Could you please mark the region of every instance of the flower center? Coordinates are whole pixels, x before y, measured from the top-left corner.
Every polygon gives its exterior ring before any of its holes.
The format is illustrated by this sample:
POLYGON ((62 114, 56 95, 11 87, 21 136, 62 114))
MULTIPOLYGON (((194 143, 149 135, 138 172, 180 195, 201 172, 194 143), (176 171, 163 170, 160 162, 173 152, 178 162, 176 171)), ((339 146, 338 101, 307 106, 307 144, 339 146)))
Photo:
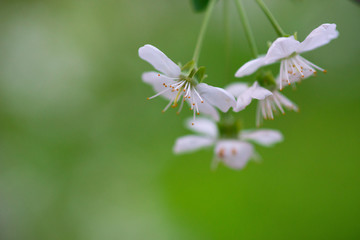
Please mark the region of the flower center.
POLYGON ((319 70, 325 73, 327 71, 305 59, 295 52, 288 56, 290 57, 285 58, 281 61, 280 72, 280 90, 282 90, 282 85, 285 81, 289 86, 292 83, 297 82, 311 75, 316 75, 317 71, 315 70, 319 70))
POLYGON ((171 78, 158 74, 159 80, 163 81, 162 86, 163 84, 164 89, 148 99, 151 99, 164 94, 170 94, 166 95, 171 99, 168 104, 161 112, 166 112, 169 107, 176 108, 181 101, 180 105, 177 115, 181 112, 185 101, 187 100, 190 105, 190 108, 193 112, 193 117, 195 122, 195 115, 200 115, 199 108, 199 104, 204 102, 203 98, 201 97, 199 93, 196 89, 196 86, 198 83, 197 79, 193 78, 194 74, 192 71, 189 75, 183 74, 176 78, 171 78))

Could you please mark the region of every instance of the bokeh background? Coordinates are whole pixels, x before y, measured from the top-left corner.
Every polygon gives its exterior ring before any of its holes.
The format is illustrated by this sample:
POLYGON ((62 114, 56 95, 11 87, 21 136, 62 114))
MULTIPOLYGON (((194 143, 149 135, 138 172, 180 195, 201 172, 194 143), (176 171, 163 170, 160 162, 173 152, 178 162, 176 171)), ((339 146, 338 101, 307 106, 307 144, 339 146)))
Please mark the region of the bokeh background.
MULTIPOLYGON (((194 13, 189 1, 145 0, 64 0, 60 1, 30 0, 2 0, 0 6, 0 240, 65 239, 69 240, 154 239, 278 239, 360 239, 360 150, 359 146, 360 102, 359 60, 360 52, 360 7, 355 1, 339 0, 283 0, 265 1, 287 33, 297 31, 300 40, 322 23, 337 23, 341 36, 328 45, 303 55, 310 60, 327 69, 328 74, 305 80, 294 92, 290 87, 283 92, 301 107, 301 113, 291 112, 265 123, 263 127, 280 129, 287 140, 269 149, 257 147, 264 160, 260 163, 250 162, 243 171, 235 171, 222 166, 211 172, 212 148, 192 154, 175 156, 171 152, 175 139, 190 132, 183 127, 183 122, 191 113, 184 110, 179 117, 171 109, 163 115, 161 111, 167 102, 159 98, 150 102, 145 99, 153 94, 152 89, 141 81, 142 72, 152 70, 152 66, 138 58, 137 51, 140 46, 149 43, 155 45, 175 61, 186 63, 191 57, 204 13, 194 13)), ((235 80, 232 76, 236 69, 251 58, 239 18, 231 1, 231 53, 229 65, 225 59, 223 8, 220 0, 212 17, 200 58, 200 64, 207 66, 208 84, 220 86, 235 80)), ((277 36, 253 1, 247 0, 245 6, 260 52, 266 52, 268 41, 273 41, 277 36)), ((255 103, 241 114, 247 128, 255 128, 255 103)), ((254 81, 250 76, 244 81, 254 81)), ((278 64, 270 68, 276 71, 278 64)))

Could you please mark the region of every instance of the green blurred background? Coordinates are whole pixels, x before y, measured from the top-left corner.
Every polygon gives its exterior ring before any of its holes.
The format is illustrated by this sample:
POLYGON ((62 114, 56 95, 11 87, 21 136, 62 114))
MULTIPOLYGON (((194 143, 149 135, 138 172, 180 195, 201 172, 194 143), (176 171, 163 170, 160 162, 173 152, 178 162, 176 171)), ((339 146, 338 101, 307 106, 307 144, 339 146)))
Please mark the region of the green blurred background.
MULTIPOLYGON (((141 72, 152 70, 152 66, 138 58, 137 49, 147 43, 155 45, 175 61, 186 62, 191 58, 203 15, 194 13, 189 1, 64 0, 60 1, 28 0, 9 0, 0 2, 0 240, 65 239, 87 240, 112 239, 307 239, 360 239, 360 150, 359 146, 360 102, 359 60, 360 52, 360 7, 355 2, 344 0, 283 0, 265 1, 287 33, 297 31, 300 40, 322 23, 337 23, 340 37, 328 45, 304 55, 307 59, 327 69, 328 73, 304 81, 296 90, 286 89, 285 94, 300 106, 301 113, 290 112, 264 124, 265 128, 277 128, 283 132, 286 140, 270 149, 257 147, 264 160, 260 163, 250 162, 243 171, 235 171, 222 166, 215 171, 209 170, 213 153, 211 149, 187 155, 175 156, 171 152, 175 139, 190 132, 183 127, 183 120, 192 114, 184 110, 179 117, 172 111, 160 113, 167 102, 159 98, 150 102, 145 99, 153 94, 152 88, 141 82, 141 72)), ((199 63, 207 67, 208 83, 219 86, 234 80, 226 71, 222 3, 218 3, 208 30, 199 63)), ((231 74, 251 57, 239 19, 231 2, 231 74)), ((252 0, 246 0, 245 4, 260 52, 266 52, 267 42, 276 38, 275 32, 252 0)), ((242 114, 247 128, 255 127, 255 103, 242 114)), ((278 64, 270 68, 277 70, 278 64)))

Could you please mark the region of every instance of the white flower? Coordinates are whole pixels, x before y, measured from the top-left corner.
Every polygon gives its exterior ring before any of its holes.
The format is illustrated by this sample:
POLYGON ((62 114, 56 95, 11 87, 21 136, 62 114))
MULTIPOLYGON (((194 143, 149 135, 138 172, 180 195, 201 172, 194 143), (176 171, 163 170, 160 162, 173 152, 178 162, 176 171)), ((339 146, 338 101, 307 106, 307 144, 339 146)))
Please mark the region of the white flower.
POLYGON ((214 106, 225 112, 229 110, 229 108, 235 106, 235 100, 233 96, 226 91, 224 89, 210 86, 204 83, 199 83, 193 78, 182 73, 180 67, 167 57, 165 54, 155 47, 151 45, 145 45, 139 49, 139 57, 150 63, 158 72, 146 72, 141 76, 144 82, 152 85, 157 94, 147 99, 151 99, 161 95, 169 100, 168 105, 164 108, 163 112, 167 110, 171 105, 173 108, 177 107, 180 101, 180 107, 177 113, 180 113, 184 103, 186 100, 190 105, 194 116, 193 118, 195 122, 195 115, 202 113, 212 116, 217 122, 219 119, 219 115, 214 106))
POLYGON ((299 41, 295 40, 294 36, 286 37, 280 37, 273 42, 265 56, 261 56, 256 59, 249 61, 238 70, 235 75, 237 77, 242 77, 253 73, 262 66, 268 65, 279 61, 281 62, 280 71, 280 91, 284 82, 290 84, 292 83, 308 77, 316 73, 317 69, 324 72, 327 71, 305 59, 298 54, 315 49, 329 43, 333 39, 337 38, 339 33, 336 29, 336 24, 323 24, 315 29, 308 35, 304 41, 300 43, 299 41))
POLYGON ((235 83, 228 85, 225 89, 235 97, 237 98, 236 105, 234 109, 235 112, 238 112, 244 109, 251 103, 252 99, 264 100, 266 98, 272 95, 272 92, 260 86, 259 86, 258 82, 254 82, 254 84, 250 87, 249 88, 247 83, 235 83))
POLYGON ((283 140, 283 136, 279 131, 266 129, 258 130, 247 130, 241 131, 237 138, 230 139, 222 138, 215 123, 205 118, 198 118, 195 126, 191 127, 191 121, 187 121, 186 127, 202 135, 189 135, 178 138, 175 143, 173 151, 178 154, 183 153, 190 152, 215 145, 214 152, 214 162, 215 166, 220 160, 229 167, 235 169, 242 169, 250 159, 256 159, 257 155, 252 144, 249 142, 253 142, 268 147, 283 140))
POLYGON ((272 91, 272 95, 269 96, 262 100, 258 102, 256 118, 256 124, 258 128, 262 123, 262 119, 274 119, 274 112, 277 112, 278 110, 283 114, 285 114, 284 108, 288 110, 298 111, 298 108, 296 104, 295 104, 278 91, 276 89, 272 91))
MULTIPOLYGON (((250 88, 246 83, 234 83, 225 88, 226 90, 234 95, 237 99, 237 104, 234 110, 236 112, 245 109, 251 102, 253 98, 259 100, 257 108, 256 123, 258 127, 262 124, 262 119, 274 119, 274 114, 272 113, 279 111, 283 114, 285 114, 284 109, 298 111, 297 105, 295 104, 274 88, 272 91, 260 86, 256 81, 250 88)), ((279 82, 279 80, 276 81, 279 82)))

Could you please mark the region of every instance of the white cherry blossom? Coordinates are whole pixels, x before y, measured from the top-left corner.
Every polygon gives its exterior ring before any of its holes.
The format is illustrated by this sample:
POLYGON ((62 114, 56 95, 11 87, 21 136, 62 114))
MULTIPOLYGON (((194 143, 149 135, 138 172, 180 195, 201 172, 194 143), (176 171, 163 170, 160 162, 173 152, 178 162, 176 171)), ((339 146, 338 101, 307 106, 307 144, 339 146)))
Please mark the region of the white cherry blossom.
MULTIPOLYGON (((297 105, 295 104, 282 94, 275 88, 271 91, 265 88, 260 86, 256 81, 250 88, 246 83, 234 83, 226 87, 226 90, 232 94, 237 98, 237 104, 233 111, 237 112, 246 108, 250 104, 253 99, 259 100, 257 108, 256 120, 256 124, 259 128, 262 122, 262 119, 274 119, 274 112, 280 112, 285 115, 284 109, 289 110, 298 111, 297 105)), ((279 77, 277 81, 279 83, 280 79, 279 77)))
POLYGON ((182 73, 181 68, 168 58, 165 54, 155 47, 151 45, 145 45, 139 49, 139 57, 151 64, 158 72, 145 72, 142 76, 143 81, 153 86, 154 89, 157 93, 153 96, 148 98, 149 100, 161 95, 169 100, 169 102, 163 110, 164 113, 170 106, 174 108, 180 104, 177 114, 181 112, 185 101, 189 103, 193 112, 193 120, 192 124, 194 124, 196 114, 198 115, 201 113, 209 115, 217 121, 219 120, 219 115, 215 107, 224 112, 228 111, 230 107, 234 107, 236 103, 234 97, 228 92, 221 88, 211 86, 205 83, 199 83, 193 77, 189 77, 186 73, 182 73))
POLYGON ((173 149, 174 153, 178 154, 192 152, 204 148, 214 146, 214 155, 213 168, 220 162, 222 162, 227 166, 234 169, 243 169, 249 160, 258 158, 257 154, 252 143, 256 143, 263 146, 269 147, 283 140, 283 136, 279 131, 267 129, 255 130, 244 130, 239 133, 237 138, 223 138, 219 132, 215 122, 205 118, 198 118, 196 126, 192 126, 191 119, 186 122, 186 126, 191 130, 199 134, 196 135, 189 135, 181 137, 177 139, 173 149))
POLYGON ((299 54, 312 50, 327 44, 333 39, 337 38, 339 33, 336 29, 336 24, 322 24, 308 35, 304 41, 300 42, 295 39, 294 36, 277 38, 270 47, 266 55, 250 61, 245 64, 236 72, 235 77, 241 77, 246 76, 251 74, 261 67, 267 65, 280 61, 280 91, 283 87, 283 84, 286 83, 290 84, 310 76, 316 74, 318 70, 325 72, 327 71, 302 57, 299 54))
POLYGON ((258 82, 254 82, 254 83, 250 88, 247 83, 235 83, 228 85, 225 89, 235 97, 237 98, 236 105, 234 109, 235 112, 238 112, 244 109, 250 104, 253 99, 262 100, 272 95, 272 92, 260 86, 259 86, 258 82))

